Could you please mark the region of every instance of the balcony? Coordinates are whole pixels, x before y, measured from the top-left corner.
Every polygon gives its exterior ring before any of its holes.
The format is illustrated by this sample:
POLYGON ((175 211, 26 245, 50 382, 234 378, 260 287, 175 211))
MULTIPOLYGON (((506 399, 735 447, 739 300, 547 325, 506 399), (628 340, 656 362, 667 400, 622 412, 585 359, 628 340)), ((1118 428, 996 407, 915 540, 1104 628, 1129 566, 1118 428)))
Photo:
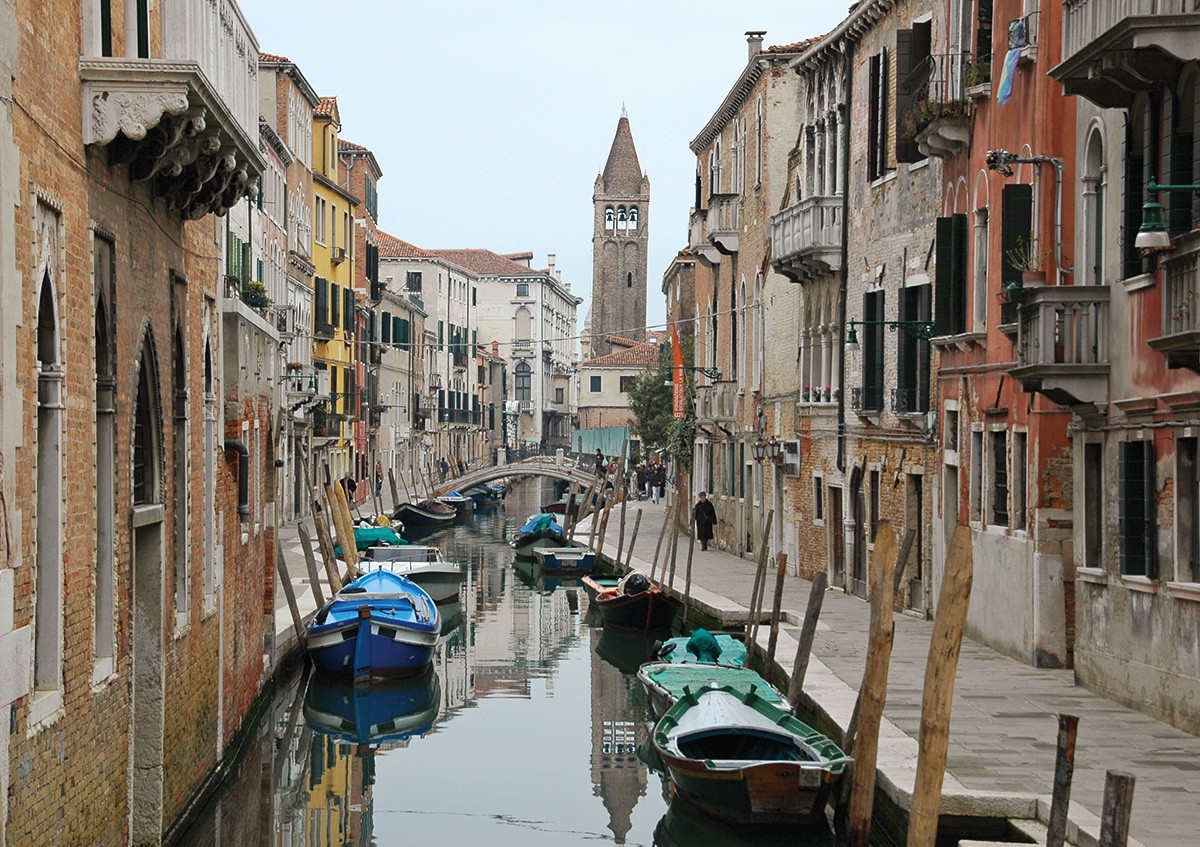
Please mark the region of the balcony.
POLYGON ((770 232, 774 268, 794 282, 802 282, 840 270, 842 241, 842 196, 812 196, 772 216, 770 232))
POLYGON ((442 388, 443 383, 441 374, 437 372, 432 372, 427 375, 426 382, 427 388, 436 390, 442 388))
POLYGON ((707 209, 692 209, 689 217, 688 244, 689 251, 711 266, 720 263, 721 254, 719 250, 707 241, 705 221, 707 216, 707 209))
POLYGON ((521 412, 524 413, 532 414, 534 410, 534 403, 530 400, 519 400, 519 407, 521 412))
POLYGON ((1164 278, 1162 335, 1147 342, 1151 347, 1165 356, 1170 367, 1184 367, 1200 373, 1200 250, 1169 258, 1164 264, 1164 278))
POLYGON ((162 56, 155 58, 84 56, 79 59, 84 144, 107 148, 110 164, 128 165, 130 180, 147 182, 156 196, 163 198, 169 211, 186 220, 226 211, 243 198, 255 195, 257 179, 266 165, 258 149, 258 45, 235 0, 215 0, 205 3, 166 0, 161 6, 162 56))
POLYGON ((1055 403, 1084 415, 1107 406, 1109 363, 1107 346, 1110 292, 1108 286, 1049 286, 1025 289, 1018 316, 1018 366, 1010 370, 1011 375, 1020 380, 1025 391, 1039 392, 1055 403))
POLYGON ((710 204, 704 219, 706 240, 716 247, 721 254, 732 255, 738 253, 738 242, 740 233, 739 214, 739 195, 732 193, 715 193, 710 196, 710 204))
MULTIPOLYGON (((901 84, 911 103, 905 129, 914 138, 921 153, 929 157, 950 158, 965 148, 970 139, 971 117, 971 102, 966 93, 972 72, 969 53, 948 53, 929 56, 912 70, 901 84)), ((983 71, 981 66, 974 73, 982 78, 983 71)))
POLYGON ((324 409, 319 407, 313 410, 312 423, 312 433, 314 437, 336 439, 341 438, 341 425, 346 416, 338 414, 331 413, 324 409))
POLYGON ((1062 83, 1066 94, 1078 94, 1103 107, 1128 108, 1137 93, 1153 89, 1161 83, 1175 80, 1186 62, 1200 60, 1200 7, 1195 0, 1063 0, 1064 25, 1061 63, 1049 72, 1052 77, 1062 83))
MULTIPOLYGON (((318 395, 322 376, 324 372, 319 372, 311 365, 304 365, 297 367, 289 367, 284 376, 284 389, 286 394, 293 398, 313 397, 318 395)), ((325 394, 329 392, 326 387, 325 394)))

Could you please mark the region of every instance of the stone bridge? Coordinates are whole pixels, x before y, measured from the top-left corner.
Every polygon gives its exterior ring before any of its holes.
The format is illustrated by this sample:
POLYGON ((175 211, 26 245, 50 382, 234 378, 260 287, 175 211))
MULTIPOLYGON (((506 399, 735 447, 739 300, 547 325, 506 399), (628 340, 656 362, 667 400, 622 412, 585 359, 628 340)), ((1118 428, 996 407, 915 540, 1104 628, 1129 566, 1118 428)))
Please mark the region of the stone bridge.
POLYGON ((559 458, 553 455, 539 455, 519 460, 475 469, 457 477, 438 484, 434 491, 434 496, 440 496, 454 490, 464 490, 476 485, 516 475, 544 476, 576 483, 581 491, 596 480, 594 466, 586 463, 581 465, 570 457, 559 458))

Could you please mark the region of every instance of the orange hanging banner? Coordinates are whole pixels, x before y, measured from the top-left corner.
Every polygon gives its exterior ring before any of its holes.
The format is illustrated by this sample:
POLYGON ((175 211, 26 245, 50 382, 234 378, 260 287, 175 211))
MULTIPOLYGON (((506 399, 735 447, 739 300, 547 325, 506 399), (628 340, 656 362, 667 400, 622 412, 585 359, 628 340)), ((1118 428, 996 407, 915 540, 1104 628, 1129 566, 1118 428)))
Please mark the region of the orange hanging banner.
POLYGON ((686 386, 684 372, 684 361, 676 325, 672 324, 673 365, 672 370, 673 396, 673 416, 678 419, 683 419, 686 415, 686 386))

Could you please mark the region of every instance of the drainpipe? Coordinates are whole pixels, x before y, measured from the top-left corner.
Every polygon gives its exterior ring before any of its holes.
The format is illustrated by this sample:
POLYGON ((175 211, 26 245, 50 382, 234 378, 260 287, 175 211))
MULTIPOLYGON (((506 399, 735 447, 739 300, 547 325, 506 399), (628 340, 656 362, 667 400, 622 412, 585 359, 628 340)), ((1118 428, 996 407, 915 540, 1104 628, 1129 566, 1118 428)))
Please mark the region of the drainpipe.
POLYGON ((1055 184, 1054 258, 1057 275, 1056 284, 1062 284, 1062 276, 1074 272, 1074 267, 1064 267, 1062 259, 1063 240, 1062 235, 1062 199, 1064 172, 1064 160, 1060 157, 1040 155, 1025 157, 1019 156, 1002 149, 987 152, 987 165, 990 170, 998 171, 1005 176, 1013 176, 1012 164, 1050 165, 1054 170, 1055 184))
POLYGON ((248 523, 250 519, 249 496, 248 488, 249 478, 249 459, 248 450, 242 442, 234 439, 224 439, 224 449, 237 451, 239 455, 238 506, 239 522, 248 523))
POLYGON ((841 266, 839 280, 839 306, 838 335, 839 377, 840 389, 838 395, 838 434, 836 466, 839 471, 845 472, 846 410, 847 387, 845 357, 845 329, 847 313, 847 302, 849 267, 849 203, 850 155, 849 146, 853 97, 853 67, 855 44, 851 40, 846 47, 844 72, 845 110, 841 124, 843 139, 841 154, 842 169, 841 180, 842 185, 841 266))

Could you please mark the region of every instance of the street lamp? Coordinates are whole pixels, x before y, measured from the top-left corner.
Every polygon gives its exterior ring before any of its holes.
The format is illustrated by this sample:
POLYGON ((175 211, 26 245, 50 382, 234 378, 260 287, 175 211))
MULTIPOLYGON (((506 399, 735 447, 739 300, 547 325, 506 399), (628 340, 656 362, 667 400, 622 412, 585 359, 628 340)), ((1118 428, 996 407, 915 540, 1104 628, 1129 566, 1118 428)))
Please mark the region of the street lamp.
POLYGON ((769 448, 768 442, 763 439, 761 434, 752 445, 752 454, 755 461, 761 464, 767 456, 769 448))
POLYGON ((1147 199, 1143 206, 1143 221, 1134 242, 1135 249, 1148 251, 1159 250, 1170 247, 1170 238, 1163 221, 1161 204, 1157 201, 1157 193, 1164 191, 1183 191, 1200 192, 1200 185, 1160 185, 1152 178, 1146 187, 1147 199))
POLYGON ((773 436, 767 443, 767 447, 766 454, 772 463, 777 464, 781 461, 783 446, 781 441, 773 436))
POLYGON ((864 321, 851 319, 849 323, 845 346, 846 352, 856 352, 859 348, 857 326, 885 326, 892 331, 899 329, 921 340, 929 341, 934 336, 934 323, 930 321, 920 321, 906 320, 890 321, 880 320, 864 321))

